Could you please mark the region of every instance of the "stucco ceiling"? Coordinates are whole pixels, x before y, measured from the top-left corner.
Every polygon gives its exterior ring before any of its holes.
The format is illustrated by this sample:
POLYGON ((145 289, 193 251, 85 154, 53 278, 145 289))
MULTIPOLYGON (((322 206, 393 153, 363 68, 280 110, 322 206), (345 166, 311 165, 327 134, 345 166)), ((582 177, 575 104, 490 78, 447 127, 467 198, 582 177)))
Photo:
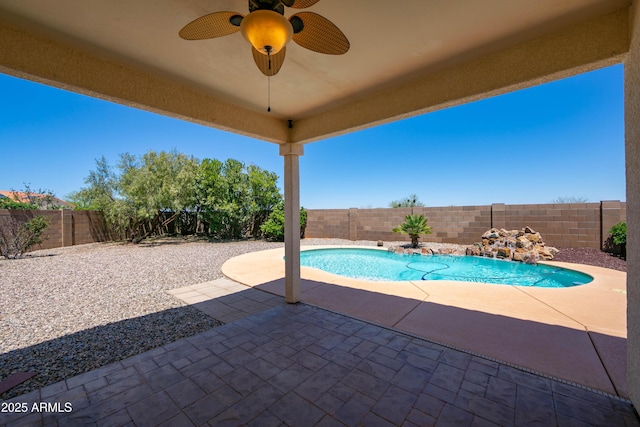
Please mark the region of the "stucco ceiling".
MULTIPOLYGON (((208 13, 226 10, 248 13, 247 0, 0 0, 0 71, 201 123, 275 142, 308 142, 507 90, 622 60, 625 51, 625 21, 631 0, 413 0, 391 1, 359 0, 322 0, 308 9, 334 22, 350 40, 351 50, 340 56, 318 54, 290 42, 282 70, 270 80, 272 112, 267 112, 268 79, 255 67, 249 45, 238 32, 221 38, 199 41, 186 41, 177 36, 180 29, 194 19, 208 13), (63 67, 86 72, 105 63, 105 75, 97 72, 88 80, 63 67), (160 99, 153 92, 187 93, 184 100, 160 99), (37 62, 48 52, 55 52, 50 68, 37 62), (43 52, 32 57, 26 52, 46 42, 43 52), (551 65, 537 70, 538 62, 550 61, 551 65), (519 67, 521 57, 535 62, 519 67), (122 87, 133 81, 128 95, 122 87), (300 126, 291 131, 288 120, 300 126), (550 48, 553 43, 569 45, 550 48)), ((288 17, 299 10, 287 9, 284 14, 288 17)))

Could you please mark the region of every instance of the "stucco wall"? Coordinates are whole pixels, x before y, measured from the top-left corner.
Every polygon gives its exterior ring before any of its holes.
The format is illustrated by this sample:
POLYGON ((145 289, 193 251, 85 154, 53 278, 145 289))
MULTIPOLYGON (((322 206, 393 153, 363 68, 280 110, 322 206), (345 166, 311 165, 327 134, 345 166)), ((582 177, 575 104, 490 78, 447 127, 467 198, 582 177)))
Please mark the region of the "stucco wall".
MULTIPOLYGON (((492 227, 511 229, 517 229, 529 226, 541 233, 546 243, 552 246, 563 247, 576 247, 601 248, 608 235, 608 230, 617 222, 626 220, 626 203, 618 201, 604 201, 595 203, 518 205, 495 204, 486 206, 440 207, 413 207, 413 214, 423 214, 428 220, 428 225, 432 227, 433 234, 422 237, 421 241, 447 243, 470 244, 479 240, 482 233, 492 227)), ((410 240, 406 236, 390 231, 404 220, 404 216, 412 212, 412 208, 353 209, 336 209, 308 210, 306 237, 339 238, 354 240, 381 240, 385 241, 410 240)))
POLYGON ((628 387, 629 394, 636 407, 640 407, 640 233, 640 123, 638 119, 640 115, 640 6, 636 0, 632 8, 631 21, 631 41, 629 53, 625 65, 625 136, 626 180, 628 210, 627 239, 627 308, 628 350, 627 365, 628 387))

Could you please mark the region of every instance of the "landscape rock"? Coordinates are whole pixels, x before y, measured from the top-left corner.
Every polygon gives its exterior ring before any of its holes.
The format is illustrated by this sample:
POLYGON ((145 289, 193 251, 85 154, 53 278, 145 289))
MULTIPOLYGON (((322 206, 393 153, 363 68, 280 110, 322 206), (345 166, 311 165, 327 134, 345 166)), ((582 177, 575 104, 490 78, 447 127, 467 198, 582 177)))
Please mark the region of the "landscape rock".
POLYGON ((499 258, 505 258, 510 259, 512 258, 511 253, 511 249, 509 248, 504 247, 502 248, 498 248, 496 256, 499 258))
POLYGON ((521 251, 519 247, 513 254, 511 259, 514 261, 521 261, 521 263, 524 259, 526 253, 527 255, 527 251, 522 250, 521 251))
POLYGON ((526 251, 533 249, 534 246, 532 242, 525 237, 524 238, 524 233, 523 236, 517 237, 516 240, 516 247, 522 249, 526 251))
POLYGON ((432 255, 436 254, 457 255, 465 255, 467 250, 469 250, 469 246, 453 244, 423 243, 417 248, 412 248, 407 245, 397 246, 392 246, 388 248, 388 251, 398 254, 413 255, 432 255))
POLYGON ((481 254, 480 247, 476 245, 472 246, 471 246, 466 249, 466 255, 471 256, 480 256, 481 254))
POLYGON ((534 264, 538 262, 539 259, 550 260, 559 252, 556 248, 546 246, 540 233, 528 226, 518 230, 509 230, 492 228, 481 235, 482 241, 467 249, 467 254, 472 255, 507 259, 534 264))
POLYGON ((450 244, 441 244, 426 242, 422 243, 418 248, 411 248, 408 244, 388 247, 388 251, 399 254, 412 255, 430 255, 434 254, 449 255, 460 255, 479 256, 504 259, 534 264, 541 260, 552 260, 559 251, 553 247, 546 246, 540 233, 528 226, 518 230, 511 230, 492 228, 483 233, 481 242, 466 246, 450 244))
POLYGON ((493 228, 489 230, 482 235, 482 239, 495 239, 499 237, 499 230, 493 228))

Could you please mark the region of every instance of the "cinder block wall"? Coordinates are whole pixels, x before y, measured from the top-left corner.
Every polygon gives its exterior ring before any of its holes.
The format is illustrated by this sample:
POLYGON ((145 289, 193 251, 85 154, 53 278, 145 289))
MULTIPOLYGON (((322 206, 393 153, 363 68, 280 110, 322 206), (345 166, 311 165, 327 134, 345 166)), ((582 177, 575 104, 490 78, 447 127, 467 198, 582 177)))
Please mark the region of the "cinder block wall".
POLYGON ((407 214, 423 214, 428 220, 428 225, 432 227, 432 234, 424 236, 420 240, 427 242, 470 244, 479 241, 483 232, 491 228, 519 229, 528 226, 541 233, 546 243, 551 246, 601 248, 608 235, 608 230, 617 222, 626 220, 626 203, 618 201, 604 201, 595 203, 516 205, 494 204, 489 206, 437 207, 396 208, 360 209, 335 209, 309 210, 305 237, 330 238, 339 238, 357 240, 408 241, 408 237, 398 233, 394 233, 390 230, 399 225, 407 214))
POLYGON ((350 230, 348 234, 326 236, 322 235, 325 225, 315 221, 315 210, 308 221, 306 236, 311 237, 340 237, 352 240, 358 240, 409 241, 409 237, 390 231, 395 227, 402 223, 405 216, 412 213, 424 215, 428 220, 428 224, 433 230, 431 235, 427 235, 422 238, 423 241, 450 243, 456 243, 482 234, 490 225, 490 206, 473 206, 469 207, 415 207, 412 212, 412 208, 380 209, 349 209, 346 216, 339 210, 331 210, 330 213, 325 213, 325 217, 331 216, 335 218, 343 217, 343 228, 350 230))
MULTIPOLYGON (((433 231, 431 235, 422 236, 421 240, 427 242, 469 244, 479 241, 483 232, 493 227, 497 228, 516 229, 529 226, 541 233, 546 243, 551 246, 601 248, 608 237, 608 230, 619 221, 626 221, 626 203, 618 201, 603 201, 595 203, 521 205, 494 204, 487 206, 415 207, 413 213, 425 215, 433 231)), ((338 238, 356 240, 410 241, 409 237, 390 231, 403 221, 405 216, 413 212, 411 208, 394 208, 362 209, 353 208, 349 209, 309 209, 305 236, 311 238, 338 238)), ((12 217, 26 221, 36 215, 44 215, 51 223, 45 232, 47 240, 33 249, 44 249, 114 240, 100 212, 92 211, 52 210, 33 211, 15 210, 0 210, 0 217, 12 217)))
POLYGON ((307 224, 305 230, 305 237, 311 237, 350 239, 350 209, 316 209, 314 210, 307 210, 307 224))
POLYGON ((66 210, 0 210, 0 218, 7 218, 12 217, 20 221, 27 221, 37 215, 44 216, 49 222, 49 226, 43 234, 46 239, 43 243, 32 248, 32 250, 53 248, 113 240, 112 236, 102 216, 101 212, 93 211, 77 211, 64 209, 66 210))
POLYGON ((547 244, 562 247, 591 247, 598 248, 602 239, 601 224, 600 203, 583 203, 581 204, 547 204, 531 206, 525 205, 513 205, 506 207, 506 222, 508 228, 517 228, 517 224, 526 224, 540 232, 547 244))

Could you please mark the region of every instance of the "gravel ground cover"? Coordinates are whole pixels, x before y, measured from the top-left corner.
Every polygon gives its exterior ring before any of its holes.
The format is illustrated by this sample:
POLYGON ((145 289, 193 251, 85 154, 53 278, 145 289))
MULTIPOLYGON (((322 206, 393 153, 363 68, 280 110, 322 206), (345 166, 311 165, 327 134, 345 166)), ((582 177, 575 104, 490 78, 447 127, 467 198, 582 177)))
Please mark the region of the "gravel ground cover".
POLYGON ((597 249, 587 248, 557 248, 560 252, 554 257, 554 261, 558 261, 583 264, 607 268, 627 272, 626 261, 618 256, 601 251, 597 249))
MULTIPOLYGON (((118 243, 100 243, 31 252, 24 259, 12 260, 0 259, 0 381, 15 372, 38 372, 36 377, 2 395, 0 399, 7 399, 105 365, 207 330, 222 323, 169 295, 166 291, 223 277, 220 267, 227 259, 245 253, 280 247, 282 243, 253 240, 230 242, 209 242, 205 240, 172 238, 149 240, 137 245, 118 243)), ((369 244, 373 243, 326 239, 305 239, 304 244, 369 244)))
MULTIPOLYGON (((100 243, 32 252, 20 260, 0 260, 0 381, 15 372, 39 372, 36 377, 2 395, 0 399, 7 399, 105 365, 207 330, 222 323, 169 295, 166 291, 223 277, 220 267, 227 259, 245 253, 280 247, 282 243, 258 241, 210 242, 194 239, 151 239, 138 245, 118 243, 100 243)), ((561 250, 557 260, 588 264, 626 270, 626 262, 598 250, 561 250)), ((302 245, 357 245, 374 246, 376 242, 335 239, 304 239, 302 245)), ((429 247, 450 247, 454 245, 428 243, 429 247)), ((386 247, 407 242, 385 242, 386 247)))

